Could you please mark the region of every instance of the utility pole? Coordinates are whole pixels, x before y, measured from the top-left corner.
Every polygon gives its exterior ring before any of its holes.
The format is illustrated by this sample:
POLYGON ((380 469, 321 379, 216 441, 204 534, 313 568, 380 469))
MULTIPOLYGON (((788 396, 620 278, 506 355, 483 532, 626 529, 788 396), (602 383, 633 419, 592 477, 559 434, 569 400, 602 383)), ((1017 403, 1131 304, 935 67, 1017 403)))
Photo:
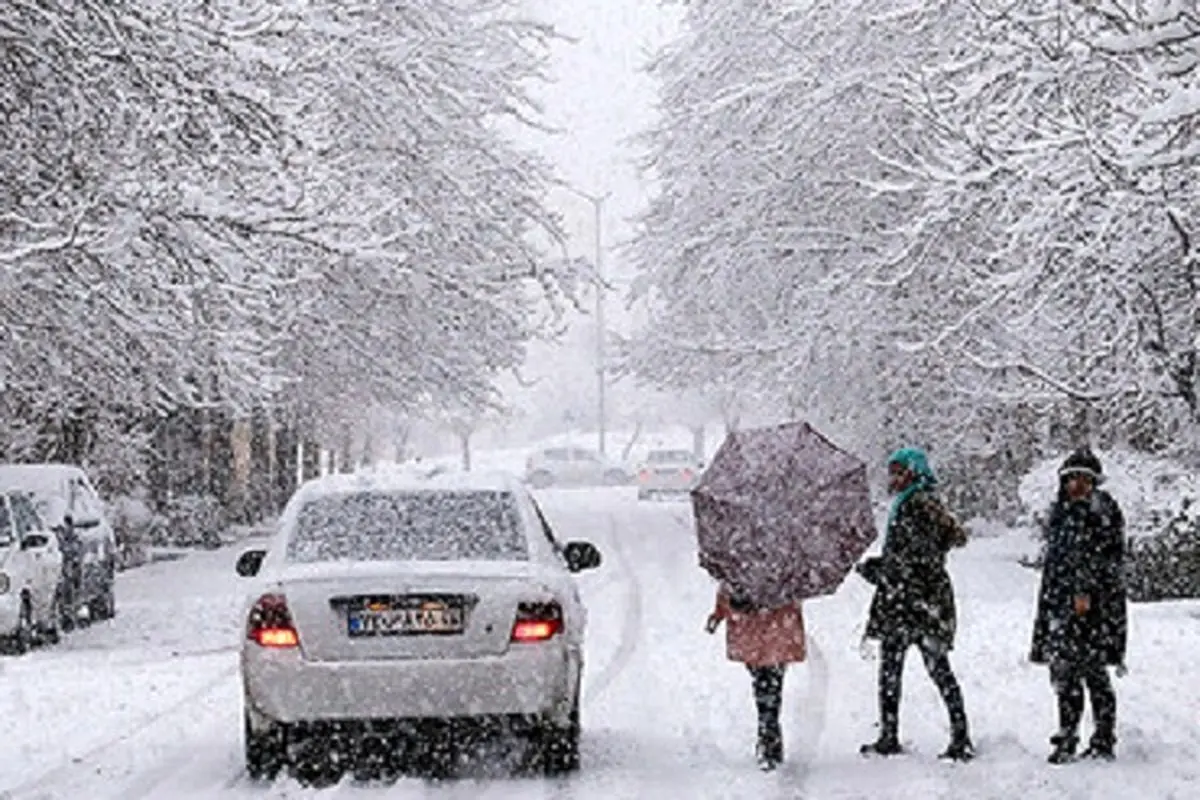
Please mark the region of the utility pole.
POLYGON ((596 351, 598 450, 601 455, 606 455, 606 331, 604 305, 606 282, 604 268, 603 217, 604 203, 612 194, 596 195, 590 194, 564 183, 563 187, 592 204, 594 211, 594 262, 596 290, 595 310, 596 322, 596 351))

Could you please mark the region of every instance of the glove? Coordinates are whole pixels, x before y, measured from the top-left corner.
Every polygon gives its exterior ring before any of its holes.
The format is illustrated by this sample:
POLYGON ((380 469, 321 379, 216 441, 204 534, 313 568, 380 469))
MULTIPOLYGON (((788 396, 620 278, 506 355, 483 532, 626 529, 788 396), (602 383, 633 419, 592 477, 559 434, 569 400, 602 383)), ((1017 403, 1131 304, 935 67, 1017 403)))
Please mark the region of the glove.
POLYGON ((860 642, 859 651, 860 655, 864 661, 875 661, 877 656, 875 643, 865 635, 860 642))
POLYGON ((878 585, 880 577, 881 560, 877 557, 872 557, 856 565, 855 569, 867 582, 878 585))
POLYGON ((721 618, 715 614, 711 614, 707 619, 705 627, 705 631, 710 634, 715 633, 721 622, 721 618))
POLYGON ((1114 674, 1119 678, 1124 678, 1128 673, 1127 666, 1123 663, 1116 665, 1114 670, 1114 674))

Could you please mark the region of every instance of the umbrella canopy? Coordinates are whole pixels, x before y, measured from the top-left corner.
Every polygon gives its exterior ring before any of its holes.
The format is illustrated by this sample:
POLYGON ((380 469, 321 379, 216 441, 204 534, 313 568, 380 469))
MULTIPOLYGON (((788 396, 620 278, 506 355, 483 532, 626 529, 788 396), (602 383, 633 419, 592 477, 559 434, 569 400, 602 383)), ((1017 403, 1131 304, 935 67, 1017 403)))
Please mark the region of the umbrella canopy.
POLYGON ((727 583, 734 595, 766 607, 834 593, 876 536, 865 462, 837 447, 808 424, 800 422, 765 428, 744 430, 729 434, 691 494, 702 567, 717 579, 727 583))

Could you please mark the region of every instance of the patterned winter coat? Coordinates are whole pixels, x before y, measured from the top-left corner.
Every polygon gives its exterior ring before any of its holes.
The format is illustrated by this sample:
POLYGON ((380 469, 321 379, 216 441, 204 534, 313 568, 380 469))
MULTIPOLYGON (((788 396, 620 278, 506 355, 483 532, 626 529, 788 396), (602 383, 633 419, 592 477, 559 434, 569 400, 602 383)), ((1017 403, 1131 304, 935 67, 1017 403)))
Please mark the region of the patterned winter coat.
POLYGON ((947 651, 953 648, 956 631, 956 605, 953 585, 946 567, 946 556, 950 549, 966 545, 967 537, 965 530, 932 492, 921 490, 901 502, 889 524, 881 556, 866 560, 859 569, 863 577, 877 587, 870 608, 866 637, 910 645, 920 643, 923 639, 947 651))
POLYGON ((1127 603, 1123 575, 1125 553, 1124 520, 1119 506, 1109 494, 1101 490, 1094 490, 1089 500, 1071 502, 1062 497, 1052 508, 1046 528, 1046 549, 1033 634, 1031 658, 1035 663, 1065 662, 1083 665, 1105 664, 1114 666, 1124 663, 1127 637, 1127 603), (1075 613, 1074 598, 1085 594, 1090 600, 1086 614, 1075 613))

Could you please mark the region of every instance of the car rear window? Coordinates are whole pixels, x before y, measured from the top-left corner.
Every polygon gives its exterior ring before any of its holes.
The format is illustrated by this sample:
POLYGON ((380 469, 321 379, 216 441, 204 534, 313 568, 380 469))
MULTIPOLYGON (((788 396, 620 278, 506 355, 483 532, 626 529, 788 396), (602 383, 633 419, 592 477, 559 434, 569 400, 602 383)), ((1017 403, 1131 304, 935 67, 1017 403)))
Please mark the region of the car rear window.
POLYGON ((663 450, 649 452, 648 459, 648 463, 689 463, 694 460, 693 455, 690 451, 684 450, 663 450))
POLYGON ((499 561, 528 559, 528 548, 512 493, 495 491, 463 492, 368 492, 320 497, 302 506, 288 548, 289 560, 306 563, 344 560, 367 561, 499 561))

